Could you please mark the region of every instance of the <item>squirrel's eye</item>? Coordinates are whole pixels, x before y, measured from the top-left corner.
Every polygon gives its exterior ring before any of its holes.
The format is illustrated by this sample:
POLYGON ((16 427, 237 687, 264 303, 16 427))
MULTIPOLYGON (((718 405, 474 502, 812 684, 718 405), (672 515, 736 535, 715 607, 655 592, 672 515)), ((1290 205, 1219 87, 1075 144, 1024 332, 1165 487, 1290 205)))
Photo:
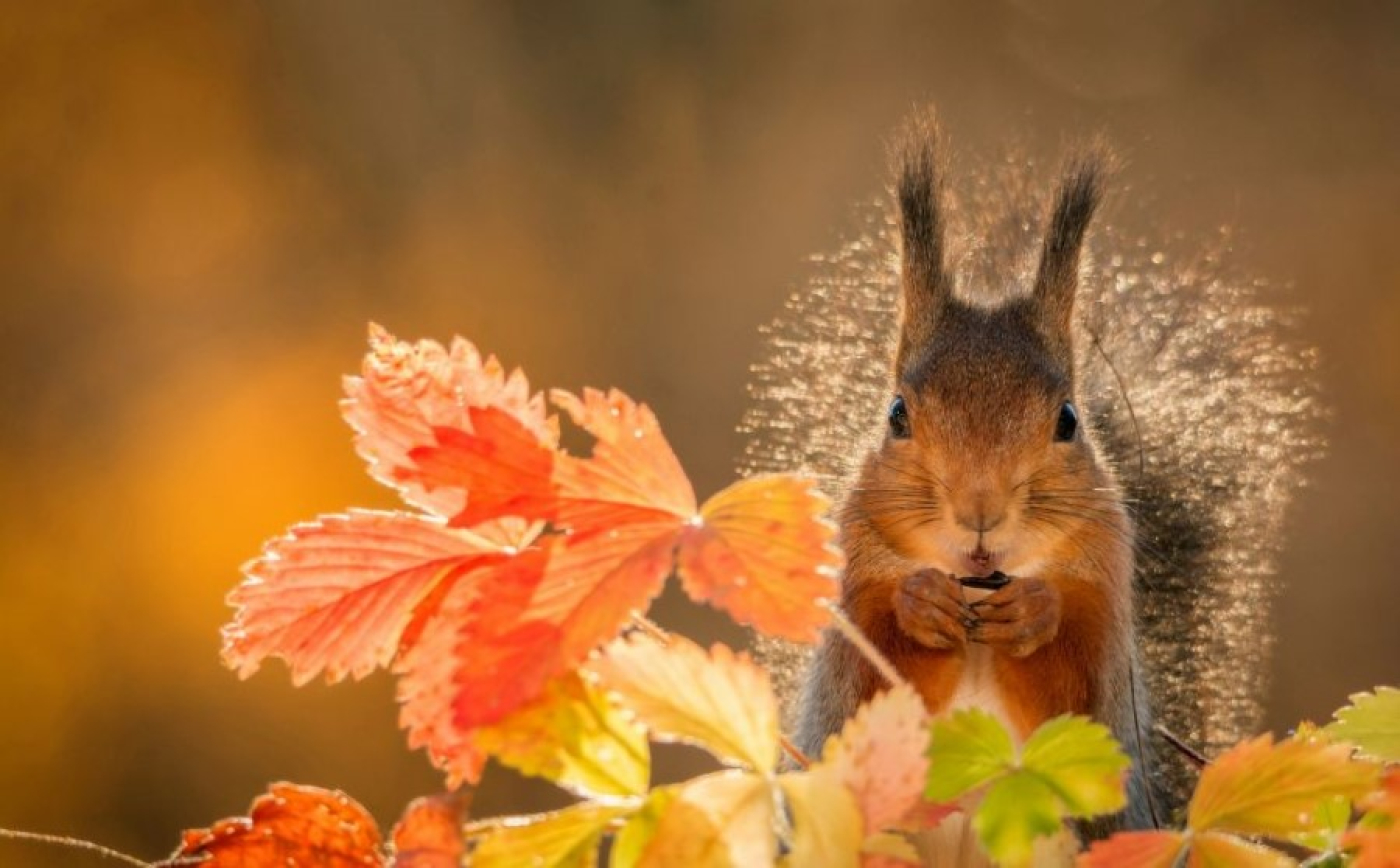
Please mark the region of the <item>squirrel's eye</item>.
POLYGON ((1067 442, 1074 439, 1078 424, 1078 415, 1072 403, 1066 402, 1061 405, 1054 435, 1055 442, 1067 442))
POLYGON ((890 433, 895 439, 907 439, 910 435, 908 414, 904 399, 897 395, 890 406, 888 414, 890 433))

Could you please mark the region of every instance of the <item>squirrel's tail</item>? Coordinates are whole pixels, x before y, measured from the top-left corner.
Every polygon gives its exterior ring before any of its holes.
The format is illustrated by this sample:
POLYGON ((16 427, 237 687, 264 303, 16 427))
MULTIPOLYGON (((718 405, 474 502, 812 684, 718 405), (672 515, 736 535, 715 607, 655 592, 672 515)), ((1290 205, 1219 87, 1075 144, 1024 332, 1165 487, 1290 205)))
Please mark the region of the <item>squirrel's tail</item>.
MULTIPOLYGON (((1128 236, 1114 216, 1139 226, 1153 223, 1109 194, 1106 219, 1090 230, 1077 305, 1082 394, 1136 523, 1138 633, 1153 719, 1209 755, 1259 729, 1267 675, 1276 564, 1286 506, 1322 447, 1315 351, 1297 335, 1296 314, 1268 301, 1262 285, 1231 264, 1227 236, 1183 252, 1182 240, 1128 236)), ((834 254, 816 259, 812 276, 767 329, 765 355, 752 371, 750 408, 740 426, 749 439, 740 470, 746 473, 799 470, 817 478, 832 496, 839 496, 880 427, 896 328, 898 265, 891 224, 883 208, 871 207, 855 239, 834 254)), ((954 244, 945 256, 960 292, 994 301, 1030 287, 1045 205, 1034 166, 1023 160, 1002 160, 990 169, 960 166, 945 201, 954 244)), ((796 699, 803 652, 771 641, 760 646, 785 698, 796 699)), ((1190 791, 1188 763, 1158 743, 1156 779, 1173 807, 1190 791)))

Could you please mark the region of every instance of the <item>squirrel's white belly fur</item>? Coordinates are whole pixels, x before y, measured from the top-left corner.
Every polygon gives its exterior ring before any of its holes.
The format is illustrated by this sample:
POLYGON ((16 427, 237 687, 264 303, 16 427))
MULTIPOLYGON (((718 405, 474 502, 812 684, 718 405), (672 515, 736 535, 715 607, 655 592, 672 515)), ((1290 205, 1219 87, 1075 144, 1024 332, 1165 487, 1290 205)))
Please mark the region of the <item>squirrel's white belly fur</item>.
POLYGON ((1010 731, 1015 731, 995 677, 992 655, 993 651, 989 646, 970 643, 965 647, 965 660, 958 683, 948 707, 949 711, 967 708, 979 708, 991 714, 1010 731))

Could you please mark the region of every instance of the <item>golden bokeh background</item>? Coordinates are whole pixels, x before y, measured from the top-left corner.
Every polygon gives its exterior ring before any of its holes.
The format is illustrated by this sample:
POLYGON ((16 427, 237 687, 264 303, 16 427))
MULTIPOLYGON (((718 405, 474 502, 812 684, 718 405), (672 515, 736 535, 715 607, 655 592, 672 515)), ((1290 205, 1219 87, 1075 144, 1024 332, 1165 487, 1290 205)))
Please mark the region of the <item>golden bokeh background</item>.
MULTIPOLYGON (((1272 281, 1280 301, 1310 305, 1309 337, 1322 346, 1334 446, 1292 515, 1270 706, 1271 726, 1325 715, 1356 690, 1400 679, 1400 512, 1400 4, 1371 2, 1083 0, 1055 3, 614 2, 605 4, 295 2, 229 3, 11 3, 0 15, 0 325, 3 329, 0 537, 0 826, 83 836, 153 859, 170 851, 181 830, 239 811, 273 779, 343 787, 388 822, 408 799, 441 784, 422 756, 404 749, 388 679, 293 690, 280 664, 243 683, 219 665, 217 631, 240 564, 290 522, 353 505, 393 507, 395 498, 366 479, 336 410, 340 375, 357 367, 369 319, 405 336, 466 335, 547 386, 617 385, 652 404, 702 493, 726 483, 739 450, 746 372, 760 350, 758 331, 805 272, 805 256, 835 246, 854 211, 883 184, 885 135, 915 103, 936 102, 957 155, 991 151, 1014 137, 1042 156, 1097 130, 1124 152, 1123 195, 1150 197, 1154 231, 1203 237, 1236 225, 1243 262, 1272 281)), ((492 774, 477 804, 485 814, 544 803, 507 775, 492 774)), ((0 842, 3 865, 96 864, 77 855, 0 842)), ((734 638, 718 619, 672 601, 662 620, 686 631, 734 638)))

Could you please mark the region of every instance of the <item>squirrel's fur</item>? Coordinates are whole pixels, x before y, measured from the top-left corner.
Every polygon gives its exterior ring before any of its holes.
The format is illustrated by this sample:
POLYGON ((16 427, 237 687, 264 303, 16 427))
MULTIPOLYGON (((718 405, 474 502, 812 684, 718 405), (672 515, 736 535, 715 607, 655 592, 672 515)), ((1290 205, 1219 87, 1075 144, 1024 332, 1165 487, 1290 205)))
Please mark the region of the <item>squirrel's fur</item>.
MULTIPOLYGON (((1025 168, 978 175, 958 194, 945 190, 933 123, 922 116, 911 123, 896 156, 895 215, 831 260, 772 330, 770 359, 758 368, 746 471, 801 468, 825 480, 842 501, 838 516, 846 559, 842 607, 937 711, 964 704, 988 705, 1022 736, 1056 713, 1087 713, 1109 725, 1134 759, 1129 811, 1113 823, 1140 827, 1169 820, 1185 791, 1186 766, 1150 733, 1149 714, 1209 752, 1257 727, 1268 634, 1269 585, 1283 508, 1307 461, 1320 451, 1312 354, 1293 339, 1286 317, 1257 303, 1255 286, 1231 273, 1216 253, 1184 261, 1091 222, 1104 189, 1103 148, 1087 148, 1064 167, 1048 208, 1025 168), (1016 578, 975 610, 962 609, 951 579, 1001 568, 1016 578), (1057 441, 1057 418, 1066 400, 1081 412, 1075 436, 1057 441), (886 413, 896 394, 906 403, 908 432, 893 431, 886 413)), ((798 700, 797 744, 812 755, 884 682, 848 642, 831 632, 811 660, 798 700)), ((781 667, 784 654, 769 645, 766 656, 781 667)))

